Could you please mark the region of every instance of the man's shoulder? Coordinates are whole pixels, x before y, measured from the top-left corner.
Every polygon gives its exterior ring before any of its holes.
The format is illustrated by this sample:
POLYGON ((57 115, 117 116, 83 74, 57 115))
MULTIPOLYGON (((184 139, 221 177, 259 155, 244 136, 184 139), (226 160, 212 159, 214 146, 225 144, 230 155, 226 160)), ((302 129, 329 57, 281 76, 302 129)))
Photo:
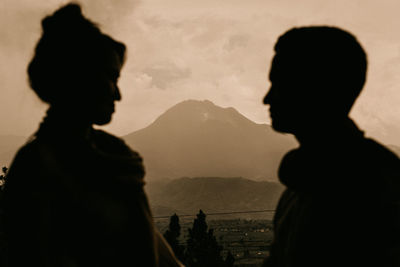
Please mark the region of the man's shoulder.
POLYGON ((386 165, 392 165, 395 167, 400 168, 400 159, 395 153, 385 146, 381 144, 375 140, 370 138, 365 138, 360 153, 361 153, 369 159, 374 160, 378 163, 383 163, 386 165))
POLYGON ((398 156, 393 152, 386 147, 376 141, 372 139, 365 139, 365 145, 363 151, 365 159, 365 163, 367 170, 371 171, 371 173, 375 174, 374 180, 377 187, 382 186, 381 188, 386 195, 386 198, 391 199, 400 199, 400 160, 398 156))

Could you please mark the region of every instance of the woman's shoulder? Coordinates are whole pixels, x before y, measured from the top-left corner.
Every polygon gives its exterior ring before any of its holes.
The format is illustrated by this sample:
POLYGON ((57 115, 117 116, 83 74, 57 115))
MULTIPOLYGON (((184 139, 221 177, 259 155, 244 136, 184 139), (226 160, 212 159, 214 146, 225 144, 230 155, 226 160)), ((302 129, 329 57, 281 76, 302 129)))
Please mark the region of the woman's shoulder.
POLYGON ((43 146, 44 145, 35 138, 30 138, 23 146, 19 148, 13 159, 12 164, 16 163, 25 162, 27 163, 40 160, 39 159, 39 151, 41 150, 41 146, 43 146))
POLYGON ((97 147, 102 150, 113 154, 128 155, 130 155, 135 152, 126 144, 124 140, 116 136, 99 129, 94 129, 93 132, 93 138, 95 142, 97 147))
POLYGON ((13 159, 10 168, 9 172, 14 169, 18 169, 18 171, 25 172, 40 173, 46 170, 46 166, 52 166, 56 165, 55 163, 56 157, 55 153, 56 149, 54 144, 45 139, 34 136, 29 138, 25 144, 18 150, 13 159))
POLYGON ((30 184, 39 182, 36 177, 41 177, 41 173, 45 170, 43 162, 44 162, 44 158, 43 154, 47 150, 44 144, 39 141, 35 138, 31 138, 18 150, 13 159, 7 173, 6 180, 6 185, 14 184, 30 184))
POLYGON ((114 135, 103 130, 97 129, 93 129, 92 133, 94 138, 100 139, 107 140, 111 142, 124 143, 124 141, 120 138, 114 135))

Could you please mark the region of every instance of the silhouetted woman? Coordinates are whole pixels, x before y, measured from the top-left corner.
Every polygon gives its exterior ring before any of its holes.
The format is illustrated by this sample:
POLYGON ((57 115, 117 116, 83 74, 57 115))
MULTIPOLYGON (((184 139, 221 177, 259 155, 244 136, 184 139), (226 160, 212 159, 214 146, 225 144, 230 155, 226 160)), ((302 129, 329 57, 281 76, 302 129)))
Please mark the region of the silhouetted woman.
POLYGON ((110 122, 114 109, 114 102, 121 100, 117 82, 125 54, 125 46, 100 32, 99 28, 83 16, 79 5, 69 4, 42 20, 43 33, 36 47, 35 54, 27 69, 31 87, 42 100, 50 105, 46 116, 31 141, 21 148, 15 158, 8 173, 5 193, 6 231, 9 243, 10 266, 37 267, 124 266, 180 266, 168 245, 153 226, 152 217, 143 187, 144 170, 141 157, 127 146, 122 140, 103 131, 93 129, 93 125, 103 125, 110 122))

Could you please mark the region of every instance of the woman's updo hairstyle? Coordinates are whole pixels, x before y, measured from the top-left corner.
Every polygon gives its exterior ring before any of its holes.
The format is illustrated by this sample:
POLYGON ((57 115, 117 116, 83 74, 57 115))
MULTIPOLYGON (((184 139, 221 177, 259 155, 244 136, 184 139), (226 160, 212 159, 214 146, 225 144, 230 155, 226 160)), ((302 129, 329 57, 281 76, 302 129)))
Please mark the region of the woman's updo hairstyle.
POLYGON ((42 20, 42 35, 36 47, 34 56, 28 67, 28 72, 30 85, 42 101, 52 104, 67 97, 72 96, 78 97, 83 94, 91 94, 96 92, 90 92, 90 83, 101 68, 107 67, 106 54, 113 50, 120 58, 121 62, 124 62, 125 50, 125 45, 114 40, 101 32, 95 24, 83 16, 79 5, 75 4, 67 4, 59 9, 52 15, 47 17, 42 20))

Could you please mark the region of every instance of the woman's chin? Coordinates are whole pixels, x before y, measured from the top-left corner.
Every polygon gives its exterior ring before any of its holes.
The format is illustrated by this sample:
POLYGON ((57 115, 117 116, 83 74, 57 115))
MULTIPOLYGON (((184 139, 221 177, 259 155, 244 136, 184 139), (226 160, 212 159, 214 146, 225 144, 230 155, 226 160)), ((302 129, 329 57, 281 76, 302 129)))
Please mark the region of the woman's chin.
POLYGON ((101 125, 105 125, 111 122, 112 118, 112 114, 109 115, 100 117, 97 117, 93 122, 93 124, 101 126, 101 125))

